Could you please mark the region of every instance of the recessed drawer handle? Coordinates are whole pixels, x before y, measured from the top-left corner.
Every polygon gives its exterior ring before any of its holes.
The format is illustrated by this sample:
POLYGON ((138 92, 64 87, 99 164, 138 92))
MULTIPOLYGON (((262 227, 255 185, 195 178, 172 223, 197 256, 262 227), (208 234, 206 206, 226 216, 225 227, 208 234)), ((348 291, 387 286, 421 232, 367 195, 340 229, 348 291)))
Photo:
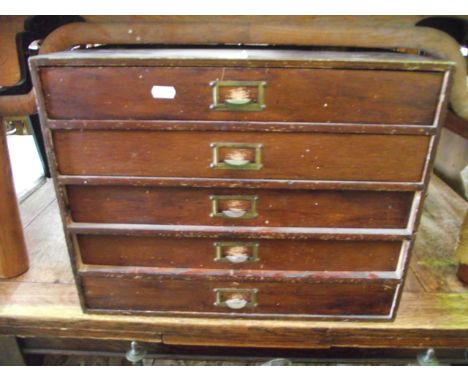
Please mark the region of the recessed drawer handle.
POLYGON ((238 106, 241 105, 246 105, 252 102, 253 102, 253 100, 249 98, 238 99, 234 98, 228 98, 224 100, 224 102, 230 105, 238 106))
POLYGON ((242 254, 240 253, 238 254, 234 254, 225 256, 225 257, 229 262, 237 264, 246 262, 249 258, 250 257, 246 254, 242 254))
POLYGON ((225 111, 242 112, 261 111, 266 108, 264 97, 266 81, 222 81, 216 80, 209 83, 212 88, 213 103, 209 106, 211 110, 220 111, 225 111))
POLYGON ((230 218, 241 218, 245 216, 248 212, 247 210, 238 209, 232 208, 233 209, 223 210, 221 212, 225 217, 230 218))
POLYGON ((242 298, 242 296, 233 296, 232 298, 225 301, 226 306, 232 309, 241 309, 247 306, 248 302, 246 299, 242 298))
POLYGON ((250 262, 255 262, 259 260, 259 244, 250 242, 214 242, 215 250, 215 262, 226 262, 234 264, 240 264, 250 262))
POLYGON ((218 307, 223 307, 235 310, 246 308, 253 308, 257 306, 257 289, 248 289, 226 288, 218 288, 214 290, 215 294, 215 301, 214 305, 218 307))
POLYGON ((262 154, 263 144, 259 143, 255 144, 247 143, 236 143, 216 142, 209 145, 212 149, 212 162, 210 166, 211 168, 225 170, 259 170, 263 167, 262 160, 262 154))
POLYGON ((211 195, 210 199, 212 203, 210 216, 215 218, 238 219, 246 219, 255 218, 258 216, 256 208, 258 197, 254 195, 236 195, 232 196, 228 195, 211 195))
POLYGON ((227 158, 222 161, 232 167, 243 167, 251 162, 247 159, 227 159, 227 158))

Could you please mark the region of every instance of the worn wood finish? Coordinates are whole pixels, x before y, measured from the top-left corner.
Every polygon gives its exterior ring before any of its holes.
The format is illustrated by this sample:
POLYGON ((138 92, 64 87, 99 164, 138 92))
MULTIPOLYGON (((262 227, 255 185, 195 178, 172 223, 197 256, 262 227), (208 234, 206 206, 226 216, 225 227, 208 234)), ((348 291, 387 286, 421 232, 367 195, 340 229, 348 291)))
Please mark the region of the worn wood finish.
POLYGON ((398 53, 393 51, 347 51, 295 48, 266 47, 260 48, 245 47, 241 50, 237 47, 226 48, 226 46, 213 48, 201 45, 197 48, 184 47, 180 48, 140 49, 136 48, 128 49, 94 49, 75 51, 65 50, 35 57, 32 63, 41 66, 57 67, 98 67, 102 66, 115 67, 147 67, 151 66, 168 67, 255 67, 280 68, 349 69, 442 72, 454 65, 452 62, 414 54, 407 51, 398 53))
POLYGON ((78 235, 79 252, 83 263, 98 265, 133 266, 185 268, 299 270, 314 271, 395 271, 398 264, 402 243, 398 241, 379 242, 373 241, 352 241, 284 240, 240 240, 234 237, 217 240, 200 238, 198 239, 103 235, 78 235), (239 253, 250 257, 254 256, 252 244, 258 245, 258 260, 240 263, 228 262, 225 257, 239 253), (223 244, 220 251, 223 261, 217 260, 216 243, 223 244))
POLYGON ((82 186, 67 186, 67 194, 73 220, 77 222, 102 223, 125 223, 183 225, 289 227, 332 227, 355 228, 406 228, 414 194, 407 192, 326 191, 268 190, 173 188, 82 186), (240 200, 240 196, 258 196, 256 209, 259 216, 251 218, 239 218, 211 217, 212 202, 209 198, 213 196, 225 196, 229 199, 219 202, 218 212, 236 210, 249 211, 253 208, 251 201, 240 200))
POLYGON ((252 179, 212 178, 158 177, 124 176, 118 176, 68 175, 57 175, 57 183, 60 185, 95 185, 116 186, 120 185, 127 186, 160 186, 171 187, 183 185, 183 186, 202 187, 208 188, 212 187, 219 188, 227 186, 234 188, 284 189, 286 187, 293 190, 350 190, 383 191, 422 191, 425 187, 424 182, 400 182, 346 181, 304 180, 272 179, 252 179))
POLYGON ((1 296, 9 296, 0 315, 0 332, 26 336, 55 336, 61 338, 82 338, 119 339, 160 342, 170 345, 223 346, 283 348, 324 348, 348 346, 381 348, 388 347, 464 347, 468 344, 467 293, 432 293, 404 292, 396 322, 340 322, 275 320, 257 320, 157 317, 118 315, 100 315, 83 313, 79 304, 76 288, 73 284, 55 283, 20 283, 3 281, 0 285, 1 296))
POLYGON ((108 68, 99 67, 61 68, 41 68, 40 77, 43 85, 48 117, 52 119, 162 119, 248 121, 294 121, 408 124, 431 125, 434 120, 442 76, 436 73, 329 69, 316 70, 312 69, 208 68, 170 68, 140 67, 108 68), (265 92, 266 109, 258 112, 232 112, 209 110, 213 100, 210 84, 214 80, 235 81, 267 81, 265 92), (174 100, 154 99, 151 95, 152 85, 174 86, 178 94, 174 100))
MULTIPOLYGON (((447 227, 456 230, 460 225, 461 207, 466 209, 466 202, 455 194, 442 182, 433 177, 427 202, 431 208, 424 213, 411 264, 412 269, 405 284, 399 310, 394 322, 367 322, 283 320, 214 319, 134 316, 122 315, 86 314, 82 312, 71 273, 64 236, 57 231, 61 224, 57 204, 50 204, 31 224, 25 232, 35 269, 53 268, 58 274, 54 277, 45 271, 30 273, 32 278, 0 280, 0 333, 32 337, 83 338, 83 341, 95 339, 136 340, 145 342, 162 343, 169 347, 180 345, 260 348, 318 349, 348 347, 370 347, 374 348, 397 347, 412 347, 465 348, 468 344, 468 295, 460 282, 456 284, 456 268, 448 267, 446 272, 438 273, 438 266, 428 267, 426 273, 421 273, 421 267, 413 267, 435 249, 439 247, 436 239, 445 233, 447 227), (422 288, 420 281, 431 276, 447 281, 447 288, 437 290, 431 282, 422 288), (229 331, 220 329, 228 327, 229 331)), ((457 235, 450 234, 437 251, 440 256, 451 257, 457 235)), ((21 208, 32 208, 31 204, 22 204, 21 208)), ((46 186, 51 191, 50 181, 46 186)))
POLYGON ((353 281, 359 283, 368 281, 387 280, 400 281, 401 275, 399 270, 394 272, 364 271, 329 271, 325 272, 319 271, 299 270, 297 271, 272 269, 260 269, 256 270, 248 269, 216 269, 157 267, 122 266, 98 265, 88 265, 82 264, 78 258, 79 265, 79 274, 83 274, 86 276, 94 275, 98 277, 117 277, 141 279, 151 279, 162 277, 170 279, 189 280, 216 280, 233 282, 256 281, 265 281, 269 279, 274 282, 294 282, 305 283, 353 281))
POLYGON ((357 228, 335 228, 331 229, 320 227, 268 227, 252 227, 244 226, 240 227, 220 226, 157 225, 153 224, 126 224, 104 223, 86 223, 68 222, 66 226, 68 232, 79 234, 101 234, 155 236, 179 238, 188 237, 196 238, 201 237, 223 239, 235 237, 239 239, 285 239, 306 240, 310 239, 319 240, 351 240, 390 241, 408 239, 412 239, 414 234, 411 229, 379 229, 357 228))
MULTIPOLYGON (((450 344, 466 344, 465 307, 458 304, 463 300, 463 293, 437 293, 433 296, 415 294, 403 299, 400 314, 394 324, 374 324, 341 322, 329 322, 325 323, 297 321, 289 325, 281 320, 246 320, 247 324, 240 320, 206 320, 153 317, 146 319, 142 317, 118 317, 83 315, 79 310, 73 286, 67 285, 59 290, 52 290, 52 283, 42 283, 36 282, 33 288, 22 288, 21 284, 2 289, 4 295, 14 296, 15 305, 1 310, 2 320, 19 333, 26 334, 39 327, 43 334, 61 332, 63 336, 78 336, 87 334, 103 338, 112 336, 114 331, 134 339, 150 339, 155 341, 215 344, 227 343, 234 344, 242 342, 244 346, 251 346, 263 342, 273 346, 280 346, 282 342, 290 346, 319 346, 339 346, 352 340, 354 345, 385 344, 412 344, 416 346, 450 344), (27 313, 28 309, 42 313, 39 319, 27 313), (230 329, 229 333, 220 333, 219 328, 228 325, 230 329), (37 301, 45 301, 46 308, 36 307, 37 301), (74 301, 75 312, 69 308, 67 301, 74 301), (68 322, 73 329, 64 330, 68 322), (77 321, 71 323, 74 313, 77 321), (18 305, 23 301, 27 308, 18 305), (94 327, 91 322, 100 322, 94 327)), ((94 228, 107 228, 95 223, 94 228)), ((43 116, 44 127, 48 123, 43 116)), ((126 225, 127 231, 132 229, 126 225)), ((427 170, 423 179, 426 180, 427 170)))
POLYGON ((18 203, 15 192, 10 163, 5 129, 3 125, 3 119, 0 117, 0 155, 3 159, 0 163, 0 266, 0 278, 8 278, 17 276, 27 271, 29 265, 28 256, 23 234, 20 215, 18 208, 18 203))
POLYGON ((373 124, 329 123, 305 122, 300 123, 296 122, 263 122, 241 121, 189 121, 167 120, 47 120, 47 127, 53 130, 140 130, 173 131, 209 131, 264 132, 282 132, 299 133, 297 132, 309 133, 313 132, 320 133, 343 133, 348 134, 361 133, 365 134, 390 135, 400 134, 403 135, 435 135, 437 132, 437 125, 432 125, 428 126, 407 124, 403 125, 395 125, 379 123, 373 124))
MULTIPOLYGON (((391 315, 391 309, 396 289, 395 283, 371 282, 364 284, 341 280, 333 282, 310 283, 296 282, 292 279, 288 282, 256 281, 230 282, 205 279, 196 281, 173 278, 136 279, 116 277, 99 277, 83 273, 81 277, 87 308, 91 310, 105 310, 138 311, 143 313, 147 311, 166 311, 174 314, 191 312, 200 315, 208 313, 226 314, 231 316, 281 314, 285 315, 324 316, 375 316, 385 318, 391 315), (234 310, 227 307, 219 307, 215 305, 215 288, 253 289, 257 290, 257 306, 234 310), (107 293, 108 288, 112 290, 113 294, 107 293)), ((240 294, 246 299, 252 298, 244 295, 248 292, 226 292, 222 298, 227 299, 240 294)))
MULTIPOLYGON (((74 46, 92 43, 109 44, 153 44, 233 44, 261 44, 299 46, 327 46, 402 49, 406 52, 416 52, 421 50, 434 57, 449 59, 456 62, 455 81, 451 97, 453 109, 460 115, 467 117, 466 63, 458 43, 444 32, 432 28, 422 27, 414 27, 415 18, 408 22, 401 22, 400 18, 390 17, 385 20, 374 16, 357 18, 341 17, 292 16, 272 17, 258 16, 228 17, 212 16, 183 19, 179 17, 163 16, 165 20, 154 18, 149 23, 144 19, 135 19, 130 22, 73 23, 60 28, 49 35, 41 46, 41 53, 66 50, 74 46)), ((0 104, 0 114, 15 115, 33 113, 35 109, 33 90, 27 96, 2 97, 0 104)))
MULTIPOLYGON (((272 240, 313 239, 341 240, 381 238, 385 241, 409 239, 418 224, 421 202, 436 140, 435 132, 444 117, 450 66, 420 58, 418 63, 374 61, 344 53, 339 60, 325 53, 315 59, 305 59, 310 53, 267 51, 270 56, 263 60, 226 57, 225 62, 214 59, 157 57, 159 49, 149 53, 89 52, 40 57, 32 61, 34 81, 38 90, 42 121, 50 140, 51 162, 54 168, 66 231, 81 234, 143 235, 146 239, 233 238, 272 240), (213 137, 269 137, 262 147, 262 169, 267 176, 247 177, 247 171, 237 171, 233 177, 209 176, 211 158, 198 150, 200 142, 209 147, 213 137), (219 74, 218 80, 227 80, 230 74, 245 75, 241 80, 259 80, 259 74, 266 76, 265 109, 251 112, 216 111, 202 105, 205 101, 214 102, 210 91, 200 94, 201 86, 212 73, 219 74), (69 73, 82 73, 82 84, 96 85, 93 78, 100 78, 102 86, 89 96, 79 89, 71 103, 71 115, 60 114, 61 102, 54 96, 69 97, 62 91, 64 82, 70 83, 69 73), (176 86, 176 97, 172 100, 146 98, 136 83, 145 77, 154 85, 176 86), (309 137, 318 153, 319 164, 297 161, 287 148, 307 151, 309 137), (115 73, 126 73, 137 88, 123 95, 119 93, 115 73), (317 91, 313 96, 292 98, 283 90, 285 82, 304 95, 315 85, 317 91), (73 160, 66 167, 68 151, 57 149, 69 137, 63 148, 81 141, 73 160), (425 94, 406 99, 415 89, 406 85, 417 80, 424 83, 425 94), (344 74, 358 81, 330 84, 344 74), (173 83, 153 83, 162 72, 173 83), (340 113, 329 107, 328 99, 340 103, 340 113), (104 151, 96 146, 95 141, 111 143, 104 151), (330 151, 341 152, 344 160, 331 158, 330 151), (314 106, 315 94, 325 99, 323 104, 314 106), (279 148, 275 156, 267 155, 267 147, 279 148), (173 162, 184 164, 171 173, 164 169, 174 167, 173 162), (199 74, 189 85, 177 73, 189 78, 199 74), (100 158, 113 157, 118 166, 100 158), (324 178, 320 178, 321 165, 326 169, 324 178), (203 171, 197 172, 197 161, 201 162, 203 171), (403 175, 408 160, 411 168, 403 175), (292 157, 291 165, 281 168, 292 157), (301 73, 309 74, 305 79, 300 78, 301 73), (349 163, 350 159, 360 157, 358 161, 349 163), (136 94, 139 104, 131 100, 136 94)), ((406 243, 395 269, 391 271, 329 270, 228 269, 199 267, 177 268, 162 264, 158 267, 108 264, 96 265, 82 264, 78 245, 67 235, 84 307, 89 308, 86 280, 93 277, 111 283, 113 279, 127 280, 136 295, 155 295, 163 291, 138 284, 160 282, 204 285, 209 282, 231 283, 273 283, 272 290, 284 283, 296 283, 305 289, 311 280, 320 285, 359 285, 363 288, 379 283, 400 284, 406 272, 411 242, 406 243)), ((388 313, 341 314, 315 313, 313 302, 307 313, 317 318, 377 318, 392 319, 399 300, 396 288, 391 303, 384 303, 388 313)), ((229 84, 230 88, 219 89, 218 102, 233 98, 261 100, 261 91, 247 86, 229 84)), ((218 152, 224 166, 228 159, 258 159, 255 150, 220 148, 218 152)), ((187 314, 204 315, 203 307, 193 306, 187 314)), ((101 288, 101 299, 113 299, 111 291, 101 288)), ((125 313, 126 307, 113 306, 111 311, 125 313)), ((106 308, 94 307, 91 311, 104 313, 106 308)), ((169 307, 168 316, 179 312, 169 307)), ((151 306, 147 312, 158 312, 151 306)))
MULTIPOLYGON (((53 132, 59 174, 70 175, 152 176, 164 177, 254 179, 370 181, 420 182, 428 150, 429 136, 341 134, 278 134, 225 132, 221 133, 201 132, 96 131, 65 130, 53 132), (213 161, 213 143, 262 144, 262 168, 258 170, 216 169, 209 167, 213 161)), ((224 148, 220 147, 219 152, 220 161, 236 154, 254 162, 254 149, 224 148)))

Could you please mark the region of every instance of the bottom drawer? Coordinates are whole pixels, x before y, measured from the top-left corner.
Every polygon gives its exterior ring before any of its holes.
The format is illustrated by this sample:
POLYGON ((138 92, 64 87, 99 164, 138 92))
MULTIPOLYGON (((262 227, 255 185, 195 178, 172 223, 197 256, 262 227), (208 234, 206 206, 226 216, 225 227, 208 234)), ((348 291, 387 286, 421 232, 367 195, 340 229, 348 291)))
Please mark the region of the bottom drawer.
POLYGON ((306 279, 295 277, 278 279, 257 277, 253 280, 238 282, 234 282, 225 278, 220 279, 200 277, 180 277, 133 274, 114 274, 98 275, 96 271, 81 274, 85 305, 88 310, 115 311, 122 313, 134 312, 143 313, 160 313, 220 316, 224 315, 253 316, 273 316, 323 317, 375 319, 391 319, 393 304, 399 285, 397 280, 341 279, 306 279))

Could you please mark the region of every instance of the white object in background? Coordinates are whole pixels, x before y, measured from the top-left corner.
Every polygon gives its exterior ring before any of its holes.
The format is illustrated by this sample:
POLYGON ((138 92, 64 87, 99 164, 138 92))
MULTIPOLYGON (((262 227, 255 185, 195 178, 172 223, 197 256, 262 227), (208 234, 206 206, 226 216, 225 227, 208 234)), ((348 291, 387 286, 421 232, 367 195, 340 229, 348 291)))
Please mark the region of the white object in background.
POLYGON ((21 201, 31 193, 37 186, 43 182, 44 176, 44 172, 33 135, 9 135, 7 138, 8 148, 12 170, 14 183, 17 197, 21 201))
POLYGON ((174 99, 176 95, 176 91, 175 87, 171 86, 156 86, 156 85, 152 87, 151 92, 153 98, 158 99, 174 99))

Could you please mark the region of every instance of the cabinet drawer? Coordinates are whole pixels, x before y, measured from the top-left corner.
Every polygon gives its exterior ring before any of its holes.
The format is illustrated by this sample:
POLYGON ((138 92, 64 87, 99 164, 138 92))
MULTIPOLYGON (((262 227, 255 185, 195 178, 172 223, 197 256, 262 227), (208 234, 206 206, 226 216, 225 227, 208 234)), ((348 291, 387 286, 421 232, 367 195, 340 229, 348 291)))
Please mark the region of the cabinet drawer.
POLYGON ((355 70, 337 69, 194 67, 136 67, 131 65, 127 67, 44 67, 39 70, 48 117, 52 119, 84 119, 88 120, 111 119, 245 121, 314 122, 385 124, 411 124, 432 125, 435 114, 443 76, 439 73, 389 70, 355 70), (168 87, 169 91, 158 92, 155 86, 168 87))
POLYGON ((389 318, 398 283, 394 280, 333 280, 305 282, 301 279, 283 280, 279 282, 269 281, 232 282, 224 280, 196 278, 198 279, 153 276, 148 279, 140 274, 136 279, 128 274, 124 277, 117 275, 100 276, 87 274, 81 274, 86 308, 93 310, 120 310, 140 312, 154 312, 208 314, 270 315, 348 316, 384 316, 380 318, 389 318))
POLYGON ((406 228, 414 194, 409 192, 338 191, 264 190, 215 188, 211 189, 199 188, 168 187, 104 186, 67 186, 68 196, 73 220, 77 222, 102 223, 123 223, 189 225, 281 227, 330 227, 353 228, 406 228))
POLYGON ((245 269, 324 271, 396 271, 402 244, 398 241, 360 241, 316 240, 290 240, 222 238, 218 239, 129 236, 99 235, 77 235, 77 241, 83 263, 95 265, 136 266, 182 268, 245 269))
POLYGON ((259 179, 373 181, 417 182, 421 180, 430 138, 426 136, 395 135, 277 133, 195 132, 116 131, 62 130, 54 132, 54 145, 60 173, 66 175, 101 175, 175 177, 259 179))

